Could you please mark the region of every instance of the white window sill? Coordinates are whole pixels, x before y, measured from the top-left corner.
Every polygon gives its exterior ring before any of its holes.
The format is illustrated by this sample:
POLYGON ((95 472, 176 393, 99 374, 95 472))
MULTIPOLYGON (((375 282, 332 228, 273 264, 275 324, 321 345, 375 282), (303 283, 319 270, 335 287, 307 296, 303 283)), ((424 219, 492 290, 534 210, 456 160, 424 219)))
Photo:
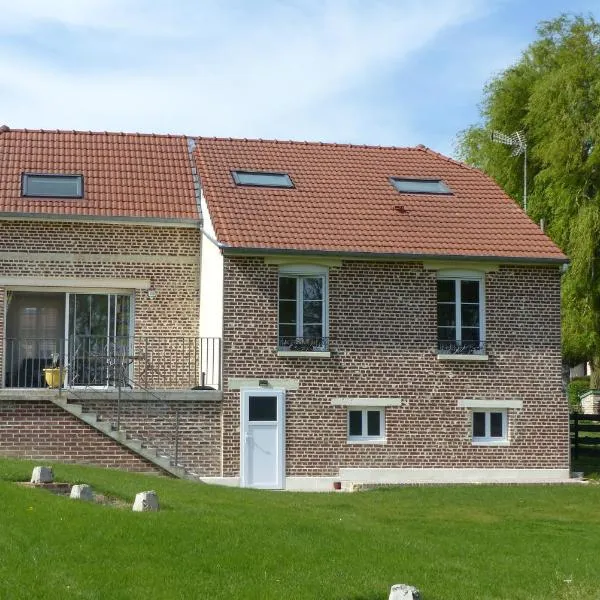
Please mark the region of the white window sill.
POLYGON ((387 442, 386 438, 348 438, 347 441, 348 444, 356 444, 361 445, 370 444, 381 445, 385 445, 387 442))
POLYGON ((294 351, 278 350, 277 355, 279 357, 286 357, 319 358, 331 358, 331 352, 327 351, 294 351))
POLYGON ((507 440, 489 441, 477 440, 473 440, 472 445, 475 446, 489 446, 496 447, 509 446, 510 442, 507 440))
POLYGON ((488 354, 443 354, 437 353, 437 359, 443 361, 447 361, 484 362, 488 361, 488 354))

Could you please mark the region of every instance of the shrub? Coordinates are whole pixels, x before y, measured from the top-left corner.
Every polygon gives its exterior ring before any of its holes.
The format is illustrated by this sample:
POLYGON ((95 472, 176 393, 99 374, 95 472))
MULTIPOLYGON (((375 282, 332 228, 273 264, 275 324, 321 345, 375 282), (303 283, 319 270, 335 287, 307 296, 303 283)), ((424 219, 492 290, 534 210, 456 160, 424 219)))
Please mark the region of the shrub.
POLYGON ((580 395, 590 389, 590 377, 587 376, 572 378, 567 387, 567 393, 570 407, 575 410, 580 410, 580 395))

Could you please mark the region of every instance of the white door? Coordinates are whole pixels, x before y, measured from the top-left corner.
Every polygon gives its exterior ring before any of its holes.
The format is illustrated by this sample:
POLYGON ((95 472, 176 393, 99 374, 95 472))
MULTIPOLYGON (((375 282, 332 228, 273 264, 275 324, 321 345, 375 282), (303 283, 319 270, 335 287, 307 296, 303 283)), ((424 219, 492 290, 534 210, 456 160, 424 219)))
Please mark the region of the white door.
POLYGON ((283 390, 241 390, 241 486, 268 489, 282 489, 284 485, 284 475, 285 471, 284 460, 284 429, 285 417, 284 413, 285 397, 283 390))

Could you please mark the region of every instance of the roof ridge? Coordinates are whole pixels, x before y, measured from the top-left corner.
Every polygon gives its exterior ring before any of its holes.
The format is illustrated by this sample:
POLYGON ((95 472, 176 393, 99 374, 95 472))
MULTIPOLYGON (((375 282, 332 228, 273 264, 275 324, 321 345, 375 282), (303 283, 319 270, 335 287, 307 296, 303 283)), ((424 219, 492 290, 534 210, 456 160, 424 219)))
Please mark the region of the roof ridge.
POLYGON ((13 128, 5 125, 0 129, 3 133, 40 133, 44 134, 48 133, 57 134, 96 135, 100 136, 104 135, 117 136, 125 136, 148 137, 160 138, 183 139, 187 139, 192 136, 181 134, 148 133, 140 132, 108 131, 77 130, 77 129, 70 130, 66 129, 40 129, 18 128, 13 128))
POLYGON ((221 141, 236 142, 251 142, 269 143, 285 145, 308 146, 320 146, 350 148, 377 149, 406 150, 416 150, 423 145, 413 146, 378 145, 372 144, 363 144, 343 143, 301 140, 294 140, 290 139, 286 140, 257 138, 240 138, 230 137, 208 136, 196 136, 196 140, 200 141, 205 140, 223 142, 221 141))
POLYGON ((488 177, 490 177, 483 170, 448 156, 443 154, 428 147, 422 144, 420 144, 415 147, 424 152, 431 154, 451 163, 469 170, 474 171, 478 173, 482 173, 488 177))

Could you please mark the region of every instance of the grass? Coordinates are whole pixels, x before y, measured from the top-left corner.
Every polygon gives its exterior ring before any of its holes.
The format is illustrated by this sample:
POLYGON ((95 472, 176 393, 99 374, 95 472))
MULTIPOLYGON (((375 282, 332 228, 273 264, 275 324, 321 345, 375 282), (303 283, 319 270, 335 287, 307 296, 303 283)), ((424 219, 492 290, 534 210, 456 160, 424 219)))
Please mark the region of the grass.
POLYGON ((11 482, 28 479, 34 462, 0 459, 0 599, 91 599, 201 599, 205 598, 373 600, 386 599, 392 583, 409 583, 421 589, 423 600, 474 599, 600 599, 600 485, 415 487, 377 490, 352 494, 299 494, 221 488, 187 482, 108 470, 54 464, 57 480, 89 483, 96 491, 133 501, 136 491, 156 489, 163 509, 158 513, 138 513, 56 497, 45 491, 20 487, 11 482))

